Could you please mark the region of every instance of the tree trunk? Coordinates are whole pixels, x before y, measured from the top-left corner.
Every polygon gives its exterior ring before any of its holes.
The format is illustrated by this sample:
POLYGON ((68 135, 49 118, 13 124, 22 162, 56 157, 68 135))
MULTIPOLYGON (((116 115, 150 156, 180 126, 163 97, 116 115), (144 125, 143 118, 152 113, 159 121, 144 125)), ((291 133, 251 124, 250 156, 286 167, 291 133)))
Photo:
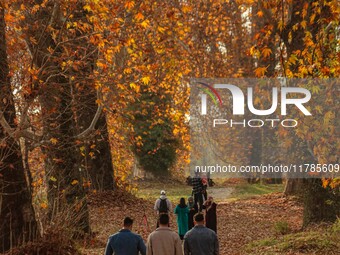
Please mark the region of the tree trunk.
MULTIPOLYGON (((322 179, 304 179, 303 182, 306 185, 299 185, 297 180, 293 179, 287 181, 287 186, 285 194, 290 194, 290 191, 295 191, 296 187, 303 186, 304 196, 304 224, 305 226, 313 222, 334 221, 339 213, 339 191, 322 187, 322 179)), ((323 19, 330 15, 330 10, 325 1, 319 13, 313 13, 313 4, 320 2, 316 0, 309 0, 307 1, 292 1, 291 8, 291 15, 289 23, 285 27, 282 33, 282 37, 287 49, 287 59, 293 54, 296 54, 303 51, 305 46, 304 41, 305 35, 305 31, 299 24, 304 20, 310 20, 311 15, 316 15, 315 19, 320 21, 315 23, 308 29, 312 36, 312 40, 317 44, 317 33, 323 29, 322 27, 326 19, 323 19), (301 12, 301 6, 308 5, 306 17, 302 17, 301 12), (299 29, 293 29, 295 25, 299 29)), ((290 66, 291 71, 295 74, 298 70, 300 64, 298 60, 295 64, 290 66)), ((309 154, 307 149, 308 145, 306 145, 302 151, 304 153, 309 154)), ((318 163, 313 158, 310 163, 318 163)), ((327 55, 323 57, 327 60, 327 55)))
POLYGON ((52 222, 61 224, 67 227, 77 236, 90 232, 89 217, 86 198, 83 185, 83 177, 81 171, 81 162, 80 155, 77 143, 77 133, 75 120, 72 105, 73 99, 71 78, 63 65, 68 61, 72 61, 70 56, 69 45, 63 45, 59 43, 69 40, 72 42, 74 35, 64 33, 56 38, 55 33, 60 32, 63 22, 62 12, 60 2, 54 1, 40 7, 38 12, 27 12, 25 21, 28 27, 25 30, 27 43, 33 56, 33 61, 37 69, 39 69, 39 83, 32 88, 33 93, 39 94, 39 100, 41 107, 41 111, 43 130, 43 135, 45 142, 42 148, 45 158, 45 166, 47 186, 48 190, 47 192, 49 217, 52 222))
MULTIPOLYGON (((32 240, 36 238, 38 233, 37 228, 30 190, 27 184, 19 142, 10 137, 0 125, 0 253, 7 251, 13 247, 32 240)), ((5 32, 4 10, 0 3, 0 109, 3 113, 8 123, 14 128, 16 115, 11 88, 9 73, 9 68, 7 60, 5 32)))
MULTIPOLYGON (((98 52, 96 46, 90 43, 89 38, 85 37, 84 39, 79 40, 71 46, 73 51, 77 52, 72 61, 82 61, 83 56, 87 56, 81 67, 69 74, 74 78, 72 83, 74 94, 74 106, 78 132, 80 133, 89 127, 96 113, 98 105, 97 102, 98 99, 93 74, 94 67, 98 57, 98 52)), ((93 132, 87 137, 83 138, 84 143, 80 144, 82 167, 85 171, 85 179, 89 180, 93 189, 98 190, 111 190, 114 188, 113 169, 110 144, 105 113, 102 112, 96 124, 93 132)), ((89 24, 86 16, 88 14, 83 7, 84 3, 79 2, 72 18, 76 22, 80 21, 89 24)), ((77 31, 76 36, 84 36, 81 32, 77 31)), ((88 32, 92 32, 92 24, 88 32)))
POLYGON ((290 195, 294 195, 299 194, 302 190, 303 179, 299 178, 301 179, 292 178, 288 178, 286 182, 284 190, 284 194, 288 196, 290 195))
POLYGON ((334 222, 340 215, 340 194, 339 190, 335 189, 329 188, 331 187, 323 188, 321 179, 306 179, 305 182, 304 210, 303 225, 306 226, 311 223, 328 222, 334 222))
MULTIPOLYGON (((89 136, 84 138, 84 142, 80 146, 82 166, 84 170, 84 177, 91 183, 90 188, 97 190, 111 190, 114 188, 113 169, 110 144, 105 113, 101 113, 94 131, 89 136)), ((83 92, 75 95, 77 107, 75 107, 76 111, 78 125, 77 129, 79 133, 83 132, 88 127, 89 127, 96 113, 97 106, 96 99, 97 101, 96 91, 91 84, 87 84, 82 88, 83 92), (85 109, 81 102, 87 102, 85 109)))
POLYGON ((73 231, 77 234, 89 233, 90 231, 87 204, 83 185, 80 162, 80 156, 76 146, 75 135, 75 125, 73 117, 73 113, 70 107, 71 103, 70 90, 69 86, 61 76, 55 83, 49 84, 50 89, 39 98, 43 109, 42 113, 44 117, 43 125, 44 129, 44 135, 51 143, 45 147, 43 151, 46 157, 45 163, 46 173, 46 177, 48 184, 48 190, 49 216, 52 221, 56 221, 61 212, 62 220, 67 222, 69 227, 73 227, 73 231), (53 115, 48 113, 53 111, 53 115))

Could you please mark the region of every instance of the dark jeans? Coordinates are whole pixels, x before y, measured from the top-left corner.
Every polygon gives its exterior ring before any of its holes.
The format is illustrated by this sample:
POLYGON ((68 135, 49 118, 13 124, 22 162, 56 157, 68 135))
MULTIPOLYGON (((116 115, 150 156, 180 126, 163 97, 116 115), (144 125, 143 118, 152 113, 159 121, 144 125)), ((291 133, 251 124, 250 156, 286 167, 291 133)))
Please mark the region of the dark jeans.
POLYGON ((203 195, 201 192, 199 193, 194 194, 194 201, 196 205, 198 202, 199 206, 198 206, 199 208, 199 212, 203 211, 202 210, 203 200, 203 195))

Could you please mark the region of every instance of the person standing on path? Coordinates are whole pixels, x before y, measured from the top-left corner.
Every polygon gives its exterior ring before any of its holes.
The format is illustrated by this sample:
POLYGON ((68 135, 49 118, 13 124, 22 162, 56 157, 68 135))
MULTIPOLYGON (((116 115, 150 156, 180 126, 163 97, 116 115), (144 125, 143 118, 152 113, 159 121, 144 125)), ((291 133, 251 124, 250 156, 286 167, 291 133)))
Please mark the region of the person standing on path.
POLYGON ((194 222, 193 218, 196 213, 198 212, 198 208, 197 204, 194 203, 194 200, 192 196, 191 195, 188 199, 188 205, 187 205, 189 210, 188 219, 188 230, 192 229, 194 226, 194 222))
POLYGON ((120 231, 109 237, 105 251, 104 255, 120 255, 133 254, 135 255, 139 254, 146 255, 146 247, 141 236, 132 232, 131 233, 133 222, 132 218, 126 217, 123 222, 123 227, 120 231))
MULTIPOLYGON (((156 211, 158 217, 161 214, 169 214, 172 210, 172 205, 170 201, 166 196, 166 194, 165 190, 161 190, 160 195, 160 196, 156 201, 154 207, 155 212, 156 211)), ((159 222, 157 219, 156 228, 160 227, 159 226, 159 222)), ((168 227, 170 226, 169 224, 168 227)))
POLYGON ((183 242, 184 250, 184 255, 219 255, 219 244, 218 239, 216 233, 212 230, 204 226, 204 215, 201 213, 197 213, 194 217, 195 227, 188 231, 184 237, 184 244, 183 242))
POLYGON ((166 198, 166 194, 165 190, 161 190, 160 195, 160 196, 156 201, 154 206, 154 210, 158 213, 156 214, 164 213, 168 214, 169 213, 172 211, 172 207, 171 203, 167 197, 166 198))
POLYGON ((147 242, 147 255, 183 255, 183 253, 181 245, 181 241, 177 233, 173 231, 168 227, 169 221, 169 214, 159 214, 159 222, 160 226, 154 231, 149 235, 147 242))
POLYGON ((185 235, 188 230, 188 218, 189 210, 185 202, 185 199, 181 197, 180 202, 176 207, 174 212, 177 216, 178 233, 181 240, 183 240, 184 235, 185 235))
POLYGON ((193 191, 194 201, 196 205, 198 202, 199 207, 199 211, 202 211, 203 199, 203 185, 201 177, 200 177, 198 172, 195 172, 195 177, 192 178, 192 183, 193 191))
POLYGON ((213 197, 211 196, 209 196, 207 202, 206 200, 203 206, 203 210, 204 208, 206 212, 205 222, 206 220, 206 227, 211 229, 212 230, 217 234, 217 214, 216 210, 217 208, 217 204, 213 201, 213 197))

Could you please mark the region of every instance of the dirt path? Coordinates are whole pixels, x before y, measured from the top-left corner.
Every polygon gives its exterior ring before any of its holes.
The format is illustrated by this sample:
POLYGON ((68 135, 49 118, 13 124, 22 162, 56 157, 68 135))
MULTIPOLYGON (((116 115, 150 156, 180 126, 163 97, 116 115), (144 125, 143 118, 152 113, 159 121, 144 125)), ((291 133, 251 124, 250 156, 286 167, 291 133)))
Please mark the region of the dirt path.
POLYGON ((210 187, 208 191, 208 195, 213 197, 216 202, 224 202, 229 198, 234 190, 234 188, 228 187, 229 188, 221 187, 210 187))
POLYGON ((279 222, 287 222, 292 232, 300 229, 302 224, 302 207, 294 200, 283 197, 281 193, 276 194, 266 195, 251 199, 243 200, 227 203, 220 203, 218 207, 218 234, 220 242, 221 251, 220 255, 230 255, 247 254, 244 249, 245 245, 253 241, 275 236, 279 234, 275 230, 274 225, 279 222))
MULTIPOLYGON (((209 193, 213 196, 218 203, 218 234, 220 242, 221 255, 230 255, 247 254, 244 249, 245 245, 253 241, 262 239, 268 237, 272 237, 276 234, 274 228, 275 223, 280 222, 287 222, 292 231, 296 231, 301 227, 302 211, 301 206, 294 200, 283 197, 281 193, 261 196, 250 199, 234 201, 235 202, 220 202, 229 197, 233 189, 216 187, 217 188, 210 188, 209 193)), ((83 253, 89 255, 96 255, 103 254, 107 238, 113 233, 119 230, 121 221, 127 215, 132 216, 135 220, 134 231, 142 235, 145 241, 150 231, 155 229, 156 216, 153 210, 153 202, 136 198, 131 195, 120 192, 116 194, 109 193, 92 195, 89 200, 89 204, 92 228, 96 233, 96 238, 84 244, 83 253), (143 219, 144 211, 147 217, 143 219)), ((175 216, 172 220, 171 226, 176 230, 175 216)))

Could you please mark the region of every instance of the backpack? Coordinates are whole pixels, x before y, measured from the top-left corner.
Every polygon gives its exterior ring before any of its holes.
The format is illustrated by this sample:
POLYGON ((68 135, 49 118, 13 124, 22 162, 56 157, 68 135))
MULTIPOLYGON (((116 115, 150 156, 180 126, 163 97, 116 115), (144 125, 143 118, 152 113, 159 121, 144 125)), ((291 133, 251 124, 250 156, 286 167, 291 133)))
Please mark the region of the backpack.
POLYGON ((166 199, 160 199, 160 203, 158 212, 159 211, 161 213, 168 213, 168 208, 166 199))

